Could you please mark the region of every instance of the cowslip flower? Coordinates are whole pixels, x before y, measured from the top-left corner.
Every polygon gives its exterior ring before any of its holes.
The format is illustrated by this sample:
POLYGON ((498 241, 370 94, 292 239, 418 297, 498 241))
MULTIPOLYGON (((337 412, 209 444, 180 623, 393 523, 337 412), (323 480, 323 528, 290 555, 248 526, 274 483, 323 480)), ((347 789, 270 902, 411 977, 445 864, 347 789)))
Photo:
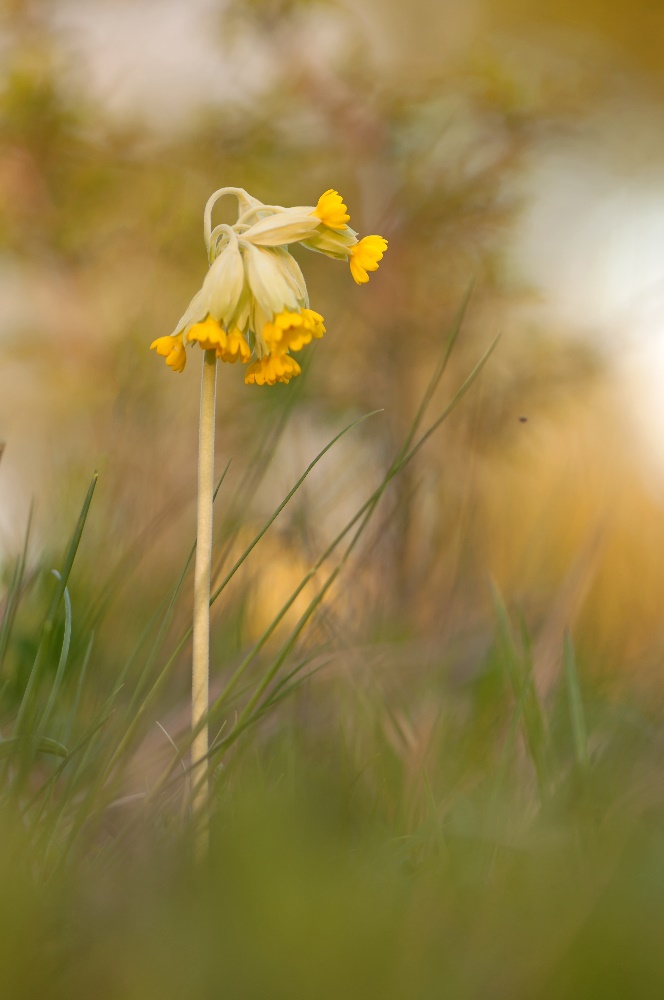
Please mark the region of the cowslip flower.
POLYGON ((210 267, 205 279, 170 336, 157 338, 151 346, 172 370, 182 372, 186 363, 186 344, 197 344, 205 351, 213 351, 222 362, 248 364, 245 376, 246 384, 269 385, 288 382, 302 371, 293 354, 325 333, 324 317, 310 308, 305 280, 300 267, 287 248, 297 242, 306 248, 349 263, 351 274, 357 285, 366 283, 387 249, 387 241, 376 234, 362 238, 349 226, 350 216, 340 194, 332 188, 323 193, 315 206, 286 207, 264 204, 242 189, 226 187, 212 194, 204 211, 204 234, 210 267), (217 200, 230 194, 238 200, 237 222, 212 227, 212 210, 217 200))
POLYGON ((207 850, 207 817, 209 801, 209 683, 210 591, 212 556, 216 384, 218 361, 246 364, 245 383, 259 385, 287 383, 302 372, 294 354, 326 332, 323 317, 311 307, 303 273, 288 249, 294 242, 334 259, 348 261, 353 279, 360 285, 369 280, 369 272, 375 271, 387 247, 387 241, 376 235, 361 239, 349 225, 350 217, 340 194, 331 188, 322 194, 316 205, 289 207, 264 204, 240 188, 224 187, 212 194, 204 209, 204 236, 210 269, 171 335, 157 338, 151 346, 174 372, 185 369, 188 345, 198 344, 203 352, 199 430, 197 522, 192 634, 191 755, 192 812, 197 823, 196 853, 202 857, 207 850), (237 199, 236 223, 212 226, 212 212, 216 201, 229 194, 237 199))

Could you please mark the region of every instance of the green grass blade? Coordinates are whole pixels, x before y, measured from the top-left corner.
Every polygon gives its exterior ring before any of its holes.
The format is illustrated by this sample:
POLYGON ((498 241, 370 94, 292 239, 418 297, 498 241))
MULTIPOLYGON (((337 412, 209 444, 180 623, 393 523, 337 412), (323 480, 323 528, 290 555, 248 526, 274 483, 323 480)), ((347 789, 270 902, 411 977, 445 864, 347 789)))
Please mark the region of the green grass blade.
POLYGON ((589 765, 588 744, 588 737, 585 712, 579 679, 573 643, 570 634, 566 632, 564 638, 564 666, 574 744, 577 762, 581 770, 587 771, 589 765))
POLYGON ((69 741, 72 729, 75 721, 78 715, 83 688, 93 647, 95 634, 93 632, 90 636, 81 666, 73 705, 69 715, 64 736, 65 742, 69 741))
MULTIPOLYGON (((66 586, 63 593, 65 608, 65 625, 62 645, 56 673, 50 695, 39 725, 38 730, 42 731, 46 728, 54 708, 62 683, 69 653, 72 627, 72 607, 68 589, 66 586)), ((58 579, 60 574, 55 570, 51 571, 58 579)))
POLYGON ((14 735, 20 735, 25 726, 28 716, 34 707, 33 703, 37 692, 37 685, 43 657, 50 643, 56 622, 57 613, 64 594, 78 549, 99 474, 95 472, 93 476, 66 554, 64 565, 49 612, 44 622, 38 648, 16 719, 14 731, 14 735))
POLYGON ((69 756, 67 748, 55 740, 45 737, 20 736, 0 739, 0 759, 5 759, 16 754, 24 754, 27 748, 33 752, 49 754, 65 758, 69 756))
MULTIPOLYGON (((243 474, 232 501, 232 506, 241 512, 245 510, 248 502, 255 494, 268 469, 277 449, 277 445, 283 434, 304 386, 307 367, 306 365, 302 377, 294 383, 293 391, 289 393, 285 406, 280 410, 277 420, 271 423, 267 434, 259 436, 257 447, 245 465, 243 474)), ((238 517, 222 544, 219 556, 215 561, 212 578, 217 578, 231 553, 243 523, 243 517, 238 517)))
POLYGON ((234 727, 227 740, 217 740, 209 751, 208 756, 212 756, 220 749, 226 748, 232 744, 240 734, 257 722, 270 710, 277 704, 290 697, 316 675, 333 661, 327 660, 313 669, 304 673, 300 673, 308 660, 301 663, 275 686, 266 699, 257 707, 253 713, 246 717, 240 729, 239 723, 234 727), (293 677, 297 678, 288 683, 293 677))
POLYGON ((7 595, 4 612, 0 626, 0 674, 2 674, 2 668, 8 647, 17 610, 20 602, 27 563, 28 548, 35 505, 31 502, 29 510, 22 551, 16 563, 7 595))
POLYGON ((367 413, 349 424, 333 438, 328 443, 315 457, 295 484, 275 510, 238 559, 221 583, 212 594, 210 600, 210 606, 215 601, 282 511, 295 494, 318 463, 333 446, 347 433, 372 416, 383 411, 379 409, 367 413))
POLYGON ((440 415, 407 453, 397 466, 396 471, 400 470, 422 447, 448 417, 478 377, 501 339, 499 333, 490 344, 440 415))
POLYGON ((472 293, 474 282, 471 280, 459 307, 441 355, 427 386, 405 439, 400 452, 395 461, 406 455, 410 447, 428 407, 443 376, 462 327, 465 316, 472 293))
POLYGON ((521 649, 517 648, 508 614, 502 597, 496 585, 491 580, 490 587, 492 599, 498 623, 498 635, 503 665, 517 703, 519 715, 523 720, 524 742, 536 772, 541 795, 548 795, 549 781, 548 752, 544 719, 533 680, 533 664, 530 648, 530 641, 524 626, 521 622, 521 649))

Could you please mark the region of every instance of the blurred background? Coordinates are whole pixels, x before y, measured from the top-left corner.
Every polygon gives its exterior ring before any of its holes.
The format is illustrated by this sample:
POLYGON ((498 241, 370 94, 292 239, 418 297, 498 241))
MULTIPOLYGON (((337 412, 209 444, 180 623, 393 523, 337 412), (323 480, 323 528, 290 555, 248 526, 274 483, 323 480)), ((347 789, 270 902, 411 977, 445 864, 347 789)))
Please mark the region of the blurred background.
MULTIPOLYGON (((453 996, 658 996, 664 987, 659 937, 664 896, 664 809, 661 736, 664 564, 664 6, 651 0, 300 0, 0 0, 0 654, 0 769, 16 782, 0 800, 1 960, 12 997, 215 996, 219 942, 226 942, 222 970, 238 996, 439 997, 443 978, 453 996), (389 250, 367 286, 357 287, 344 265, 294 247, 327 336, 304 351, 304 375, 287 386, 247 387, 237 366, 219 366, 216 471, 226 473, 215 507, 215 587, 322 448, 347 425, 373 410, 323 457, 212 607, 212 684, 215 695, 252 648, 257 657, 245 677, 259 685, 290 641, 279 678, 317 672, 286 701, 277 680, 255 728, 215 758, 217 853, 204 878, 190 877, 184 786, 141 811, 178 739, 186 752, 190 647, 177 643, 191 619, 189 576, 172 615, 159 620, 194 539, 200 352, 175 376, 148 346, 171 331, 206 273, 201 212, 211 191, 238 185, 269 204, 312 204, 331 186, 342 192, 356 230, 389 238, 389 250), (421 429, 436 419, 498 333, 501 339, 469 392, 385 492, 355 550, 300 636, 297 623, 340 555, 325 560, 263 647, 253 646, 333 539, 375 489, 401 448, 471 283, 459 338, 421 429), (32 746, 34 761, 15 766, 11 734, 66 547, 94 468, 100 476, 69 585, 73 618, 61 611, 34 699, 46 734, 85 754, 32 746), (63 968, 75 977, 57 993, 63 968)), ((213 719, 231 740, 249 688, 241 688, 213 719)))
POLYGON ((300 252, 314 306, 326 317, 328 334, 313 352, 303 384, 258 391, 229 366, 220 371, 217 468, 231 462, 223 511, 233 518, 233 494, 278 414, 289 420, 243 504, 244 528, 259 524, 322 446, 349 420, 377 407, 384 410, 337 446, 274 528, 243 628, 258 630, 300 569, 306 567, 389 461, 405 432, 468 284, 475 287, 443 393, 450 395, 497 332, 502 338, 478 385, 394 487, 372 542, 372 558, 337 608, 346 629, 392 630, 438 646, 443 635, 471 648, 482 639, 489 576, 522 607, 539 640, 543 686, 562 627, 573 626, 595 669, 658 686, 661 625, 664 454, 663 343, 664 142, 661 53, 664 12, 649 0, 530 4, 516 0, 362 0, 96 0, 3 0, 0 27, 0 437, 6 445, 0 468, 0 550, 7 559, 21 549, 30 500, 35 500, 34 545, 47 547, 76 508, 93 467, 101 471, 89 546, 98 567, 142 543, 138 581, 148 594, 175 566, 193 537, 199 356, 176 378, 147 350, 152 339, 169 332, 203 277, 202 206, 219 185, 240 185, 267 202, 312 204, 327 186, 341 190, 359 232, 385 234, 391 249, 367 288, 355 288, 343 266, 300 252))

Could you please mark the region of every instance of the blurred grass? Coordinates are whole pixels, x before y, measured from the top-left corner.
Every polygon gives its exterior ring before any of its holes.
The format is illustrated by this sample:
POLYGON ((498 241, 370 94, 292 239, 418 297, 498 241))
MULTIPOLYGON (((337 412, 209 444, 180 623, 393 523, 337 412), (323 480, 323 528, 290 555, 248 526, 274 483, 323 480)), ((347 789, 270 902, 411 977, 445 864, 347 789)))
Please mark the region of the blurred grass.
MULTIPOLYGON (((85 543, 95 476, 56 577, 43 566, 27 583, 23 553, 10 575, 2 621, 5 668, 22 697, 3 701, 3 729, 14 711, 17 736, 0 744, 3 792, 0 802, 0 964, 7 996, 26 997, 246 996, 388 997, 485 996, 529 997, 656 995, 664 980, 655 930, 664 908, 660 726, 654 707, 624 695, 617 700, 580 675, 571 635, 560 636, 556 674, 542 697, 535 682, 532 639, 523 613, 511 610, 493 585, 494 625, 474 647, 422 646, 415 634, 354 642, 329 623, 344 592, 330 592, 329 580, 348 577, 355 538, 402 469, 447 418, 485 365, 489 349, 437 419, 425 415, 462 325, 464 303, 422 403, 383 480, 320 558, 323 566, 343 538, 350 540, 317 586, 305 615, 244 675, 265 640, 232 654, 226 641, 223 674, 228 677, 229 655, 240 662, 217 696, 211 714, 221 729, 210 753, 214 777, 211 856, 202 866, 192 864, 186 755, 190 740, 186 719, 167 709, 179 688, 172 675, 186 646, 168 627, 190 564, 154 616, 139 647, 115 676, 95 664, 96 638, 104 616, 118 629, 117 605, 91 590, 73 600, 77 552, 85 543), (32 634, 32 672, 20 667, 26 634, 32 634)), ((240 560, 260 558, 261 532, 240 560)), ((306 480, 306 471, 275 513, 279 515, 306 480)), ((131 586, 130 578, 115 574, 116 586, 131 586)), ((243 616, 231 602, 225 614, 243 616)))
POLYGON ((509 247, 530 156, 584 131, 597 109, 642 108, 661 87, 659 13, 649 4, 525 5, 514 0, 463 6, 253 1, 216 10, 220 66, 243 68, 247 51, 263 53, 267 85, 237 102, 201 103, 183 128, 110 118, 87 90, 75 42, 53 27, 47 5, 23 0, 2 6, 7 58, 0 80, 0 205, 2 513, 0 583, 0 995, 13 998, 278 997, 653 997, 663 992, 664 968, 658 937, 664 898, 661 684, 662 500, 646 475, 605 354, 531 318, 534 294, 510 268, 509 247), (367 289, 349 289, 348 276, 303 260, 314 305, 325 314, 329 334, 311 355, 306 377, 271 393, 251 394, 229 370, 220 386, 213 627, 214 809, 210 863, 194 869, 188 812, 187 654, 198 372, 173 379, 146 354, 150 340, 168 331, 203 275, 200 207, 219 183, 239 183, 269 201, 307 203, 332 184, 343 192, 359 228, 389 236, 390 252, 367 289), (446 404, 498 331, 501 345, 459 407, 446 404), (413 419, 421 402, 447 418, 425 442, 413 419), (101 474, 81 535, 75 526, 93 462, 101 474), (470 276, 475 285, 460 339, 454 322, 470 276), (455 349, 436 365, 445 328, 455 349), (327 25, 340 32, 337 50, 323 45, 327 25))
POLYGON ((662 907, 663 861, 660 727, 644 706, 611 703, 589 684, 584 692, 570 678, 573 653, 568 639, 556 694, 547 706, 538 705, 548 761, 546 788, 538 777, 538 751, 531 748, 522 694, 532 687, 518 647, 504 644, 515 626, 501 607, 494 640, 470 674, 453 684, 445 662, 420 668, 413 650, 408 685, 395 682, 401 673, 384 650, 381 671, 375 670, 376 649, 355 652, 350 676, 343 652, 257 735, 239 740, 216 774, 213 838, 209 863, 195 871, 190 862, 189 829, 172 800, 142 809, 141 797, 91 801, 70 789, 59 793, 35 828, 18 820, 13 802, 3 797, 0 834, 3 893, 0 909, 3 986, 11 996, 83 997, 210 996, 225 990, 244 996, 367 996, 406 997, 506 995, 527 997, 657 995, 663 978, 657 933, 662 907), (63 864, 43 868, 43 851, 67 833, 51 825, 63 798, 89 829, 63 864), (588 719, 588 756, 579 753, 579 705, 588 719), (519 691, 505 672, 507 655, 521 660, 519 691))

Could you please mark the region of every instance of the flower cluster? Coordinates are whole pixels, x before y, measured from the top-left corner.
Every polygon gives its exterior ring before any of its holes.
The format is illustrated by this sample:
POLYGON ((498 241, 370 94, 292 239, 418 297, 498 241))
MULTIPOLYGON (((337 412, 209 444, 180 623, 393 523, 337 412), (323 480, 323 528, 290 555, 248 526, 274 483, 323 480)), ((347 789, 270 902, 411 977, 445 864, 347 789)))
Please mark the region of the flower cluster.
POLYGON ((185 343, 198 343, 203 350, 215 350, 220 361, 249 363, 244 382, 260 385, 288 382, 302 370, 292 354, 326 332, 322 316, 310 308, 303 272, 287 248, 295 242, 334 259, 349 261, 352 276, 358 285, 369 281, 369 273, 376 270, 388 244, 383 237, 372 235, 360 239, 350 226, 346 205, 336 190, 328 190, 320 197, 316 206, 285 207, 263 204, 240 188, 223 188, 211 195, 204 212, 204 232, 210 268, 201 286, 171 335, 159 338, 150 345, 174 371, 182 372, 186 363, 185 343), (212 210, 217 200, 226 194, 237 198, 239 215, 234 225, 220 225, 212 229, 212 210))

